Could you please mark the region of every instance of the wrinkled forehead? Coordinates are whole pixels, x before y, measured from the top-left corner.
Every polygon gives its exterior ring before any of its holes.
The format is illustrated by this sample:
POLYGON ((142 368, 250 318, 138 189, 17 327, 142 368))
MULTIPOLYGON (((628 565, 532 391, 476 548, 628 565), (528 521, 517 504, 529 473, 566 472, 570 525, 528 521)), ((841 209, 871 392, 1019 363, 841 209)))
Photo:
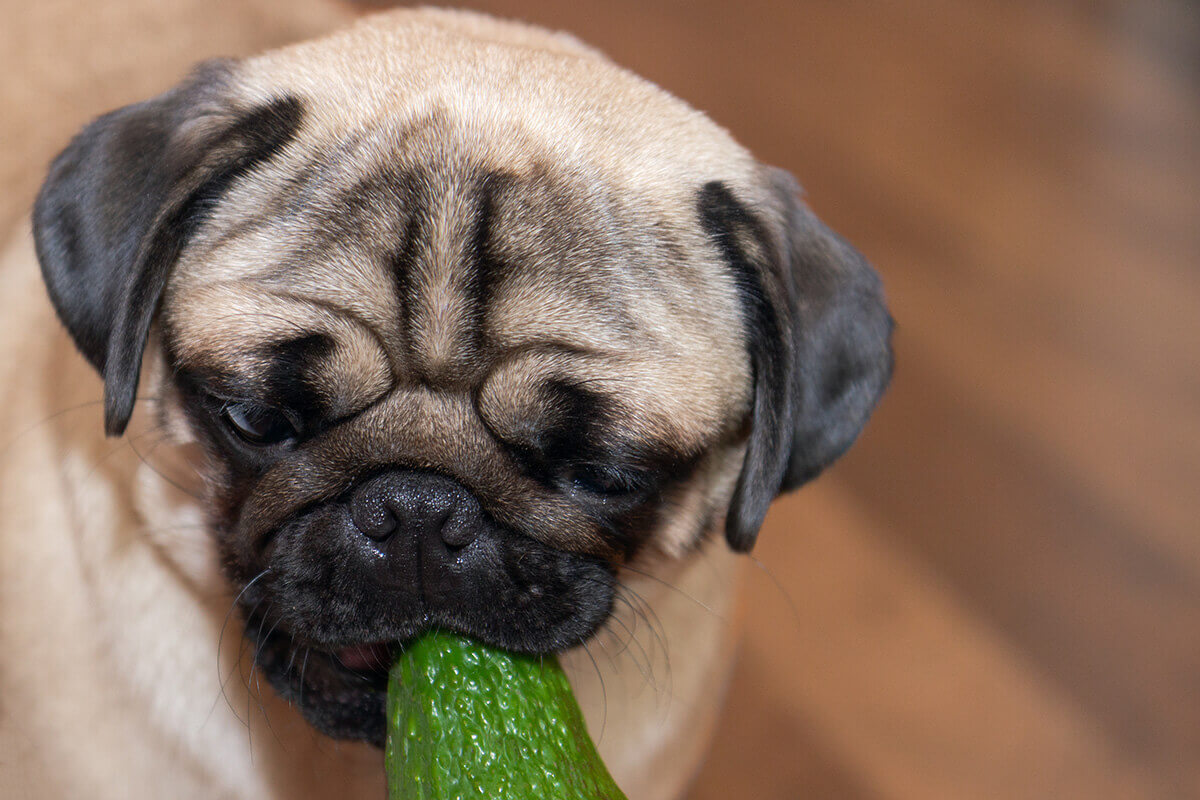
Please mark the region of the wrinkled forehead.
POLYGON ((736 290, 695 223, 686 186, 677 197, 644 197, 615 185, 588 163, 541 152, 515 131, 489 131, 487 136, 436 117, 400 128, 380 127, 329 146, 298 146, 231 189, 189 245, 172 278, 165 310, 174 353, 183 363, 251 377, 277 369, 280 346, 316 335, 325 336, 312 381, 338 411, 351 411, 398 386, 411 385, 516 397, 535 394, 546 380, 582 379, 656 411, 719 419, 741 400, 748 378, 736 290))

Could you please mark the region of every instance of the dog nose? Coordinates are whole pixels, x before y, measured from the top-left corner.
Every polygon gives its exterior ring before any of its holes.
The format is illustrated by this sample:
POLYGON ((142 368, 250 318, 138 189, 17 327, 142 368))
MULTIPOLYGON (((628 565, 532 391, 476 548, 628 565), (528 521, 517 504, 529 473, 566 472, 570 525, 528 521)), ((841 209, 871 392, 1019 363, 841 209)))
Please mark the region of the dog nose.
POLYGON ((457 481, 437 474, 405 470, 388 472, 365 481, 353 492, 349 504, 350 514, 356 528, 364 535, 377 542, 383 542, 397 534, 421 543, 424 548, 438 544, 452 554, 470 544, 477 537, 481 523, 481 509, 477 498, 457 481))

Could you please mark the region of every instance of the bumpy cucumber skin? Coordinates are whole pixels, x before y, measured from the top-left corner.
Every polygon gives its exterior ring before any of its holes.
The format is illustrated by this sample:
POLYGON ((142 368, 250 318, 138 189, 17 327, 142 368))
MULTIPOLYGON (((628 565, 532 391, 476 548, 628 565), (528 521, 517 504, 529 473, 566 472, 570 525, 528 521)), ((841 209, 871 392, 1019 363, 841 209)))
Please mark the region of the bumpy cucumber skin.
POLYGON ((515 655, 451 634, 431 632, 407 647, 390 670, 387 709, 389 724, 385 760, 390 800, 625 800, 596 751, 565 676, 556 659, 515 655))

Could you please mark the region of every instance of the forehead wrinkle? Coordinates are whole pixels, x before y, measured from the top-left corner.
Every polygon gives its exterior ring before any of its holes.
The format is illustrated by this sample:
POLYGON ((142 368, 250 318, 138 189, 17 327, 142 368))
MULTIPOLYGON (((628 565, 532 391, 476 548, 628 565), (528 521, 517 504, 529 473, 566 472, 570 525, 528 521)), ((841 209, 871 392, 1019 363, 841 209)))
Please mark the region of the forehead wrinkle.
POLYGON ((213 253, 232 243, 247 239, 262 239, 264 231, 269 231, 269 236, 277 244, 285 234, 304 234, 304 230, 288 230, 289 226, 327 198, 345 178, 345 164, 354 162, 356 152, 362 150, 364 133, 344 132, 338 140, 313 148, 306 139, 297 140, 276 159, 235 182, 220 203, 213 208, 194 240, 213 253))
POLYGON ((329 353, 304 364, 307 381, 329 401, 330 409, 347 412, 361 408, 396 383, 386 346, 376 327, 351 309, 326 299, 306 296, 300 292, 276 288, 251 279, 213 282, 188 290, 188 302, 173 304, 165 323, 172 334, 173 350, 184 365, 206 364, 254 381, 262 377, 272 362, 262 348, 316 334, 328 336, 333 346, 329 353))
POLYGON ((447 181, 437 201, 427 211, 419 240, 413 243, 412 258, 406 266, 408 273, 401 302, 408 305, 408 347, 417 369, 426 381, 435 381, 444 373, 455 373, 456 362, 461 361, 460 332, 468 320, 464 285, 462 241, 467 237, 464 220, 467 203, 462 187, 455 181, 447 181))
POLYGON ((728 436, 741 423, 743 399, 739 391, 722 390, 687 362, 638 351, 583 351, 553 347, 518 347, 493 368, 477 393, 477 406, 482 419, 503 437, 526 438, 539 434, 552 404, 545 389, 555 382, 566 382, 596 395, 617 412, 607 421, 612 432, 634 442, 656 442, 690 458, 728 436))
POLYGON ((292 291, 271 290, 266 293, 285 299, 306 304, 334 316, 342 318, 352 324, 374 342, 387 365, 389 383, 394 384, 396 379, 391 359, 386 357, 389 351, 388 343, 383 335, 373 322, 365 318, 356 310, 326 299, 308 296, 292 291))
POLYGON ((362 247, 354 241, 334 252, 310 252, 301 246, 289 251, 277 269, 262 277, 259 282, 265 291, 288 296, 318 306, 324 306, 355 319, 379 337, 391 356, 396 348, 394 333, 398 326, 398 315, 392 282, 388 281, 377 266, 381 256, 362 247))
POLYGON ((407 306, 405 313, 408 348, 420 379, 427 383, 461 386, 477 378, 491 347, 484 335, 484 320, 497 274, 503 268, 493 260, 490 249, 493 202, 499 187, 509 184, 511 175, 488 170, 463 158, 445 168, 438 177, 439 186, 428 194, 436 199, 427 204, 420 223, 410 238, 409 254, 402 265, 401 302, 407 306))
POLYGON ((645 318, 630 313, 630 300, 646 292, 648 283, 653 283, 653 266, 657 262, 643 232, 647 220, 628 213, 603 179, 585 162, 554 166, 541 162, 500 195, 495 214, 498 220, 491 244, 496 260, 508 266, 498 281, 484 321, 488 334, 501 349, 544 340, 571 341, 596 350, 620 350, 645 344, 645 318))

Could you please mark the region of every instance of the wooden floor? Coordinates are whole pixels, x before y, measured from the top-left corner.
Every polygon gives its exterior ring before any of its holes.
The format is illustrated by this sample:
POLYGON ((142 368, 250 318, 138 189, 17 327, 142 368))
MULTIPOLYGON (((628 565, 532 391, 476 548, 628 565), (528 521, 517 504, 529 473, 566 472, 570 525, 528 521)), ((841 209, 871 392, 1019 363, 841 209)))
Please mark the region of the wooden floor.
POLYGON ((898 327, 896 382, 855 451, 816 484, 777 504, 762 537, 749 589, 749 631, 722 731, 691 799, 1200 798, 1200 12, 1183 1, 1027 2, 972 0, 773 2, 476 0, 471 6, 571 30, 714 116, 762 158, 794 171, 818 211, 863 250, 884 275, 898 327))
MULTIPOLYGON (((896 382, 857 448, 816 484, 777 503, 763 533, 748 583, 748 635, 718 739, 689 800, 981 800, 987 798, 1200 798, 1200 11, 1187 0, 923 0, 869 3, 856 0, 603 0, 473 0, 472 7, 568 29, 708 112, 765 160, 795 172, 819 213, 860 247, 883 273, 898 326, 896 382)), ((41 162, 66 136, 38 111, 37 85, 9 82, 28 91, 4 99, 34 120, 20 146, 41 162)), ((109 101, 89 88, 79 107, 93 113, 109 101)), ((0 206, 0 218, 22 213, 12 204, 0 206)))

